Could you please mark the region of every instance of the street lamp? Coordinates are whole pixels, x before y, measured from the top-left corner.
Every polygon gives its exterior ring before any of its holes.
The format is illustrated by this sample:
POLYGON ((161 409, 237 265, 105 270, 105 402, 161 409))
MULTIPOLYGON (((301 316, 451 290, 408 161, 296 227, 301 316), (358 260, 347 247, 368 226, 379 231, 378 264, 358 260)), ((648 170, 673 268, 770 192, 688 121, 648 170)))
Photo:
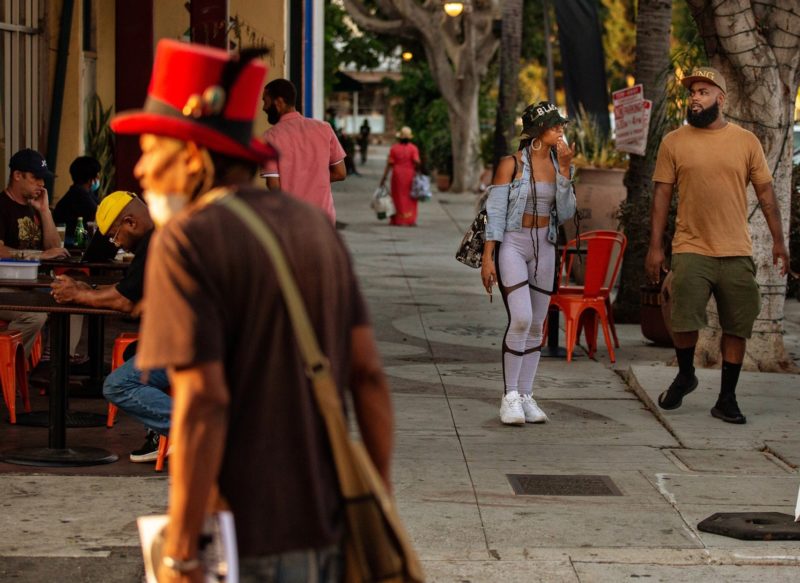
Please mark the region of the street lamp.
POLYGON ((470 2, 467 0, 443 0, 442 2, 444 11, 448 16, 452 17, 456 17, 460 15, 465 11, 468 11, 470 2))
POLYGON ((408 62, 412 60, 413 58, 413 53, 410 51, 404 51, 401 56, 403 60, 403 61, 408 62))

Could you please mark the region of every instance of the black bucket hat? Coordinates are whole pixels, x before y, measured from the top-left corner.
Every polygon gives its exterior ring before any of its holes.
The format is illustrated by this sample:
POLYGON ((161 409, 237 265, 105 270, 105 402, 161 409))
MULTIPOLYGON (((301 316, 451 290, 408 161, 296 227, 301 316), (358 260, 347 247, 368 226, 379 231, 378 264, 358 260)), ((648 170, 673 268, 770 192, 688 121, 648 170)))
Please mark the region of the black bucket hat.
POLYGON ((523 125, 521 137, 533 139, 539 137, 546 130, 554 126, 567 123, 569 120, 561 115, 556 105, 546 101, 541 101, 537 103, 529 105, 522 113, 522 121, 523 125))

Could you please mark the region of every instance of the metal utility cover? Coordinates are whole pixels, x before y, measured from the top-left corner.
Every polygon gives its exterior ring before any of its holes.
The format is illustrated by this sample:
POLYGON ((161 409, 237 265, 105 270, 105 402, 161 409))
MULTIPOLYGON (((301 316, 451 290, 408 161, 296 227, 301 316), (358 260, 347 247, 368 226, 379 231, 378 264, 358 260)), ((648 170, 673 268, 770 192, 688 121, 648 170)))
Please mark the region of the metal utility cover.
POLYGON ((744 540, 800 540, 800 523, 794 522, 794 517, 788 514, 773 512, 747 512, 743 513, 716 513, 700 522, 697 527, 701 531, 744 540))
POLYGON ((620 491, 609 477, 604 475, 547 475, 525 474, 508 474, 507 478, 516 495, 555 496, 623 496, 620 491))

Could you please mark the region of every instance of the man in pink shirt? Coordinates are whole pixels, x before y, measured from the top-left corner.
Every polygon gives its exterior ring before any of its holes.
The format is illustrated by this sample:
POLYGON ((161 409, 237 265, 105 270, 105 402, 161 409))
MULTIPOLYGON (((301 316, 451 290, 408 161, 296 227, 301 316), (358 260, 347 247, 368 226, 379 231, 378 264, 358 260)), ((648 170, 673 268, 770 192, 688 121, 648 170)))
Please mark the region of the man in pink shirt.
POLYGON ((264 134, 264 140, 276 149, 279 155, 277 160, 272 159, 267 162, 261 175, 266 179, 267 188, 271 190, 279 189, 323 210, 335 223, 335 212, 330 183, 346 179, 346 171, 344 161, 345 153, 329 123, 303 117, 296 109, 296 90, 293 84, 285 79, 276 79, 266 85, 263 92, 263 108, 272 127, 264 134))

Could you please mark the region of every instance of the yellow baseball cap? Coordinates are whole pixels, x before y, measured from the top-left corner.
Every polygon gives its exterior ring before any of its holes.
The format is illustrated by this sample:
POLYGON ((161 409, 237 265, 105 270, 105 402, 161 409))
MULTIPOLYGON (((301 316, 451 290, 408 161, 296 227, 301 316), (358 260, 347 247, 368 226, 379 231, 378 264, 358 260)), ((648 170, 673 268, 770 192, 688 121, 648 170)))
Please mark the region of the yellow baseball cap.
POLYGON ((97 209, 96 216, 96 223, 99 230, 102 235, 106 235, 116 219, 123 210, 136 196, 132 193, 124 191, 116 191, 105 196, 100 203, 97 209))

